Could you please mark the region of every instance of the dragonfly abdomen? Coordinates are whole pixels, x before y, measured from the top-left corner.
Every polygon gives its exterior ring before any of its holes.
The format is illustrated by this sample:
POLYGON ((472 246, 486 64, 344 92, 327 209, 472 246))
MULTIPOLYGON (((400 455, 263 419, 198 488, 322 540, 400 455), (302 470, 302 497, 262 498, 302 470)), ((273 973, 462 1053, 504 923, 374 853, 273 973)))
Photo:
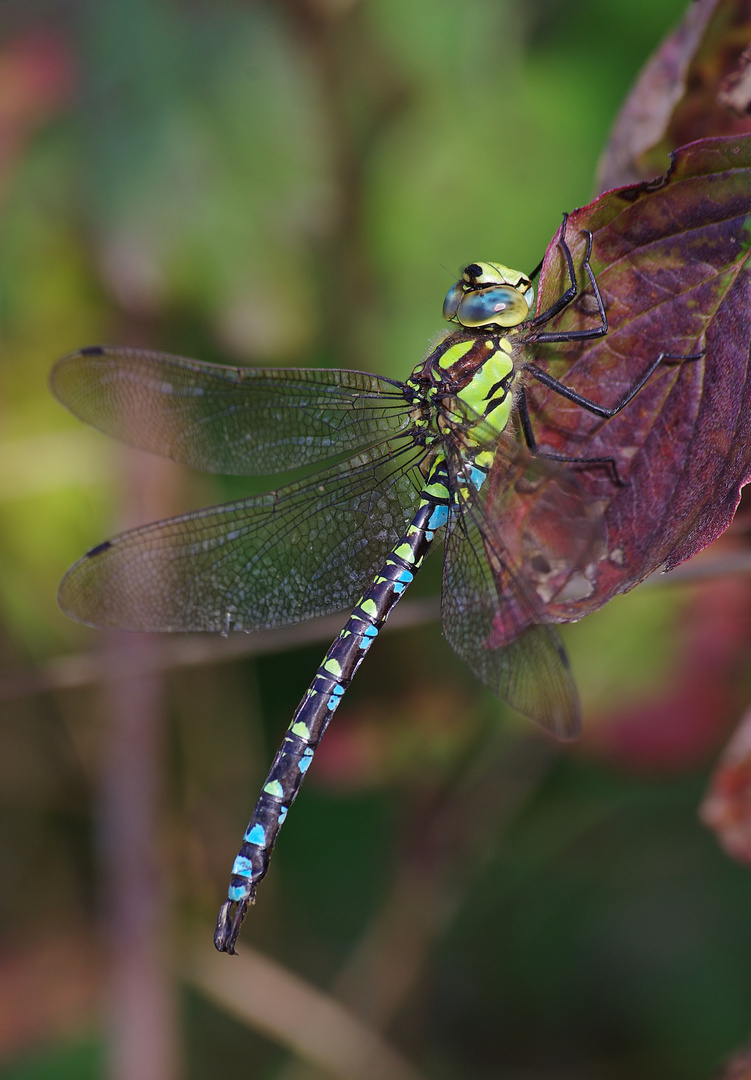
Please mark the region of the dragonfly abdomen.
POLYGON ((267 777, 232 870, 228 897, 220 909, 214 940, 217 949, 231 953, 248 906, 254 901, 256 888, 265 875, 279 831, 298 792, 316 749, 342 697, 375 637, 422 564, 432 544, 436 530, 447 523, 450 498, 447 484, 445 459, 441 456, 436 460, 426 481, 416 513, 406 531, 389 554, 371 585, 355 606, 346 624, 327 652, 293 718, 267 777))

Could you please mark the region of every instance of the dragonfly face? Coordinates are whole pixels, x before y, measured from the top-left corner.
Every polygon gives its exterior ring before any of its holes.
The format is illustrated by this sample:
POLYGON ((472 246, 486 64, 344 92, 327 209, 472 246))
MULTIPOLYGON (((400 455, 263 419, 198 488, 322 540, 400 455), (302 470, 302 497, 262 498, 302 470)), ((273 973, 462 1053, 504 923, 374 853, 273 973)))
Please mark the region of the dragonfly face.
POLYGON ((456 322, 468 328, 495 327, 516 327, 529 317, 534 300, 534 289, 527 275, 498 263, 478 262, 466 266, 461 277, 449 291, 443 303, 443 317, 450 322, 456 322))

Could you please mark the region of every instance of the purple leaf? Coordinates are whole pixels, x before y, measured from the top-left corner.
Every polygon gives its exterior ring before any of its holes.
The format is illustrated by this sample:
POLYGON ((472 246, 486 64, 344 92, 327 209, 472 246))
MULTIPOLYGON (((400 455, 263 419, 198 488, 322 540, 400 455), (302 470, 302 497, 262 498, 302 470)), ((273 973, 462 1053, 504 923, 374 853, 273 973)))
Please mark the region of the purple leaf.
MULTIPOLYGON (((522 376, 540 451, 577 460, 576 476, 592 504, 602 515, 605 543, 583 572, 573 568, 567 584, 553 597, 537 591, 547 621, 575 621, 631 588, 661 566, 670 570, 714 540, 730 524, 743 486, 751 477, 751 383, 749 379, 749 348, 751 344, 751 136, 702 140, 674 153, 669 174, 659 180, 610 192, 570 215, 565 231, 582 290, 576 300, 539 330, 565 333, 599 325, 594 295, 582 268, 589 229, 593 235, 591 262, 607 313, 610 331, 602 339, 554 344, 535 342, 533 332, 524 348, 524 358, 591 401, 610 408, 623 399, 662 353, 665 357, 633 400, 611 419, 603 419, 539 383, 528 369, 522 376)), ((548 249, 541 276, 538 313, 545 311, 569 284, 558 233, 548 249)), ((505 514, 504 536, 530 515, 527 506, 502 491, 502 483, 491 473, 487 509, 492 519, 505 514)), ((499 641, 508 637, 502 603, 497 632, 499 641)))
POLYGON ((668 153, 699 138, 751 132, 749 105, 751 98, 751 80, 746 46, 751 38, 751 0, 693 0, 679 26, 663 41, 642 70, 617 117, 599 165, 597 185, 599 191, 657 176, 668 153))

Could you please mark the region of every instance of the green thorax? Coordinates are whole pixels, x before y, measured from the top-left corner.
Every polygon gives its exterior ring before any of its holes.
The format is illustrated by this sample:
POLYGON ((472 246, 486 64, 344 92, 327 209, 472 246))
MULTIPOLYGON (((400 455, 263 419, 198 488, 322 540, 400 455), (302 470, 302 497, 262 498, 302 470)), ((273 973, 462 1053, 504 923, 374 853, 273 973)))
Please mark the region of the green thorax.
POLYGON ((509 422, 513 403, 514 359, 514 338, 530 315, 535 292, 528 277, 499 263, 472 263, 465 268, 461 277, 449 291, 443 304, 443 314, 447 320, 458 324, 459 329, 447 332, 430 351, 413 373, 408 383, 421 403, 415 414, 416 424, 425 428, 429 437, 436 438, 449 426, 471 443, 481 429, 484 437, 503 431, 509 422))

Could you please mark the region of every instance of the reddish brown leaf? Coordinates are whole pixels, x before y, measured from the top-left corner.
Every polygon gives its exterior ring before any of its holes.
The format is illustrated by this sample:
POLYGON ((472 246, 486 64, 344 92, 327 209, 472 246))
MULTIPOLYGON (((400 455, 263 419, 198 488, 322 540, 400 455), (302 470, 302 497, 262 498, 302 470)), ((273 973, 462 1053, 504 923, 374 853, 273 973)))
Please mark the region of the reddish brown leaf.
POLYGON ((606 710, 585 733, 582 751, 616 764, 619 768, 641 772, 672 774, 694 769, 713 759, 737 713, 742 694, 740 684, 748 662, 748 644, 751 627, 751 580, 730 577, 704 582, 694 589, 687 603, 677 612, 670 636, 677 653, 661 690, 653 690, 623 706, 614 694, 606 710))
POLYGON ((51 32, 41 30, 6 40, 0 50, 0 182, 4 182, 6 174, 17 158, 25 142, 39 125, 66 106, 74 90, 75 74, 72 56, 66 42, 51 32))
POLYGON ((714 1080, 751 1080, 751 1047, 746 1046, 726 1061, 720 1073, 719 1072, 714 1080))
MULTIPOLYGON (((730 523, 743 485, 751 476, 751 383, 749 379, 749 346, 751 342, 751 136, 700 141, 675 153, 669 174, 660 180, 607 193, 569 217, 566 233, 582 287, 581 296, 543 329, 566 332, 599 325, 595 303, 582 268, 589 229, 593 235, 592 264, 607 312, 610 332, 601 339, 552 345, 528 342, 524 357, 590 400, 610 408, 625 397, 660 355, 690 358, 662 361, 638 395, 616 416, 604 420, 538 383, 528 370, 524 378, 538 442, 542 451, 577 459, 608 459, 613 465, 578 466, 577 475, 590 500, 603 514, 605 543, 601 554, 553 598, 540 592, 539 599, 550 622, 577 620, 635 585, 660 566, 670 570, 714 540, 730 523)), ((568 280, 557 236, 548 249, 540 283, 539 311, 543 311, 565 291, 568 280)), ((510 523, 500 526, 504 541, 512 546, 511 528, 518 517, 492 474, 488 490, 489 513, 510 523)), ((497 630, 499 640, 507 639, 504 608, 502 603, 497 630)))
POLYGON ((745 51, 751 38, 751 0, 696 0, 689 7, 682 22, 663 42, 645 66, 628 97, 614 125, 599 167, 597 186, 599 191, 653 177, 661 172, 666 154, 701 137, 751 133, 748 105, 751 88, 745 51))
POLYGON ((731 857, 746 864, 751 863, 751 710, 743 718, 728 744, 712 777, 709 788, 700 809, 701 819, 716 835, 723 848, 731 857))

